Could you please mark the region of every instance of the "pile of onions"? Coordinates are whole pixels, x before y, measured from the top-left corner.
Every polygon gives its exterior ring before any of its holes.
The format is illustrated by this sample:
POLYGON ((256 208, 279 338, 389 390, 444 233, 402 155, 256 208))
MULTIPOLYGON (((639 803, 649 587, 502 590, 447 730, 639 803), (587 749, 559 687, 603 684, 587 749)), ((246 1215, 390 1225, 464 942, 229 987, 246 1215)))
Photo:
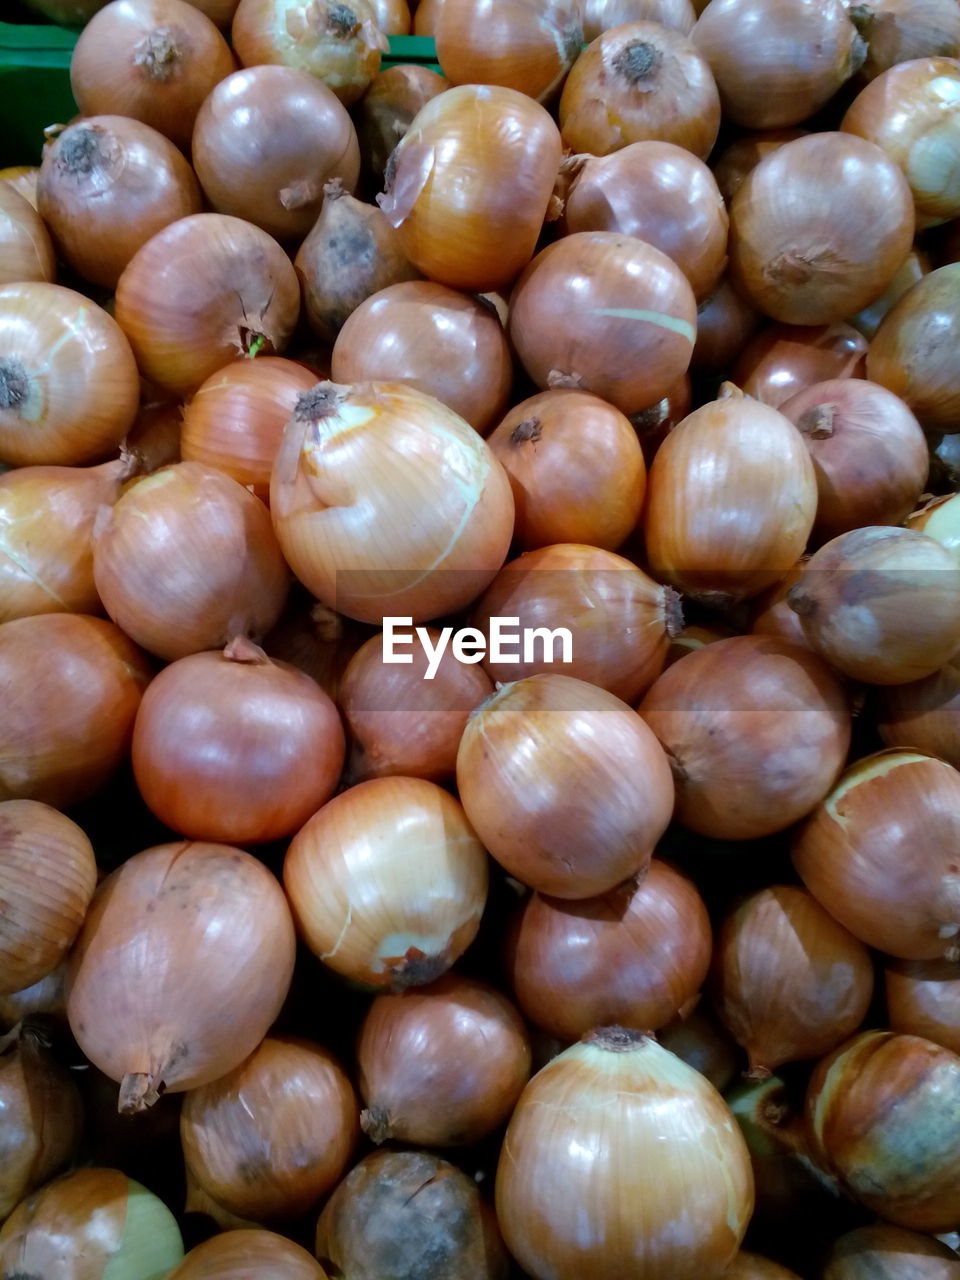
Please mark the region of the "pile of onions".
POLYGON ((955 1252, 931 1236, 885 1223, 879 1222, 847 1232, 836 1240, 825 1262, 822 1280, 872 1280, 880 1274, 887 1280, 960 1280, 960 1259, 955 1252))
POLYGON ((668 761, 652 732, 629 706, 604 690, 566 675, 542 674, 504 685, 473 713, 464 732, 457 758, 457 786, 466 814, 486 848, 511 875, 537 891, 558 897, 580 899, 607 891, 645 868, 673 813, 674 789, 668 761))
POLYGON ((134 483, 101 521, 94 538, 94 580, 105 609, 118 625, 147 650, 168 661, 204 650, 221 647, 237 635, 261 638, 278 620, 287 594, 289 577, 264 504, 236 481, 216 469, 193 462, 181 462, 134 483))
POLYGON ((586 1274, 629 1274, 637 1280, 700 1280, 719 1277, 736 1253, 753 1209, 753 1178, 747 1149, 723 1099, 702 1076, 642 1033, 616 1027, 597 1030, 550 1062, 527 1084, 508 1127, 496 1176, 496 1211, 506 1243, 526 1272, 540 1280, 579 1280, 586 1274))
POLYGON ((307 1251, 287 1238, 267 1230, 242 1229, 222 1232, 192 1249, 165 1280, 261 1280, 268 1275, 271 1280, 327 1280, 327 1274, 307 1251))
POLYGON ((151 683, 138 710, 132 744, 133 771, 142 797, 154 813, 172 829, 192 839, 244 844, 290 837, 333 793, 339 780, 345 752, 343 727, 332 700, 308 675, 286 664, 270 660, 259 647, 240 637, 230 642, 222 654, 210 651, 185 656, 164 669, 151 683))
POLYGON ((327 802, 290 843, 284 865, 284 884, 303 938, 316 955, 336 972, 367 985, 401 990, 433 981, 452 965, 475 937, 486 902, 488 882, 487 856, 457 801, 437 785, 421 779, 387 777, 361 782, 327 802))
POLYGON ((829 791, 844 765, 850 741, 851 721, 845 690, 827 666, 812 654, 775 638, 763 636, 736 636, 699 647, 671 665, 654 683, 639 706, 640 714, 656 735, 670 761, 676 789, 676 817, 697 833, 723 839, 752 839, 782 830, 806 815, 829 791))
POLYGON ((890 960, 885 967, 885 989, 888 1021, 891 1029, 931 1040, 960 1054, 960 970, 954 961, 939 960, 919 961, 890 960))
POLYGON ((520 910, 509 941, 507 962, 510 980, 522 1011, 533 1023, 565 1043, 577 1040, 595 1027, 614 1024, 655 1031, 690 1011, 698 996, 710 962, 712 937, 707 909, 692 883, 666 863, 654 858, 645 873, 597 897, 573 903, 532 894, 520 910))
POLYGON ((905 959, 958 958, 960 943, 960 875, 956 851, 960 830, 960 772, 933 757, 902 751, 888 751, 865 757, 851 766, 801 829, 793 845, 793 863, 807 887, 828 911, 860 940, 889 955, 905 959))
POLYGON ((747 395, 776 408, 811 385, 826 381, 864 376, 868 341, 852 325, 841 323, 818 326, 803 326, 776 324, 765 327, 750 341, 740 345, 731 380, 747 395))
POLYGON ((875 691, 875 707, 879 734, 886 746, 907 749, 939 757, 956 768, 960 768, 960 665, 952 659, 948 663, 923 679, 904 684, 881 687, 875 691))
POLYGON ((859 1203, 896 1225, 930 1233, 953 1231, 960 1217, 960 1151, 956 1099, 960 1084, 960 1056, 923 1038, 880 1030, 862 1033, 819 1062, 810 1081, 806 1101, 807 1127, 818 1157, 859 1203))
POLYGON ((359 1134, 358 1109, 354 1090, 343 1068, 325 1048, 301 1040, 268 1038, 239 1067, 209 1084, 191 1090, 185 1095, 179 1128, 188 1178, 230 1214, 260 1222, 295 1218, 311 1209, 343 1176, 359 1134))
POLYGON ((53 282, 56 272, 56 263, 49 231, 44 221, 26 198, 16 191, 9 181, 1 181, 0 186, 0 286, 15 282, 36 281, 53 282))
POLYGON ((289 909, 280 886, 268 870, 251 855, 226 845, 182 842, 154 847, 133 856, 105 879, 96 895, 72 955, 68 1002, 69 1026, 86 1057, 120 1085, 119 1110, 128 1114, 146 1109, 165 1091, 178 1092, 207 1084, 237 1067, 260 1043, 282 1006, 293 972, 295 937, 289 909))
POLYGON ((532 1055, 529 1036, 519 1014, 507 998, 485 982, 448 973, 430 985, 398 994, 379 995, 371 1004, 362 1025, 357 1046, 360 1091, 367 1106, 360 1117, 364 1132, 376 1143, 390 1140, 435 1147, 467 1145, 486 1137, 508 1119, 530 1075, 532 1055))
POLYGON ((461 417, 430 395, 399 383, 362 383, 354 386, 323 382, 300 397, 283 438, 272 476, 270 501, 275 530, 286 560, 302 583, 325 604, 348 616, 379 624, 386 613, 424 621, 456 610, 474 600, 499 570, 509 546, 513 525, 513 501, 507 476, 483 440, 461 417))

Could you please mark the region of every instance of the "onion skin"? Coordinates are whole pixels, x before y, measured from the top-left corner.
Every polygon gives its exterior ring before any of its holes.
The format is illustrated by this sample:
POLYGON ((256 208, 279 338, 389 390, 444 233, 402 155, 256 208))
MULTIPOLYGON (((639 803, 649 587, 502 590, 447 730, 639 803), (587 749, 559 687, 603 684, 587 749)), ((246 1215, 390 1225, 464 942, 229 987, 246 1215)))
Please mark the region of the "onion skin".
POLYGON ((868 342, 851 324, 841 323, 819 326, 804 326, 773 324, 763 329, 737 353, 731 379, 746 395, 776 408, 811 385, 830 380, 864 376, 868 342))
POLYGON ((838 1238, 825 1262, 822 1280, 960 1280, 960 1261, 955 1252, 932 1237, 885 1223, 878 1222, 851 1231, 838 1238))
POLYGON ((450 87, 449 81, 437 71, 419 64, 398 64, 380 70, 352 112, 360 142, 362 165, 377 190, 382 184, 391 152, 409 128, 418 111, 430 100, 450 87))
POLYGON ((61 1025, 66 1021, 65 993, 66 973, 65 961, 39 981, 18 991, 0 997, 0 1032, 5 1034, 27 1019, 41 1015, 46 1019, 61 1025))
POLYGON ((756 598, 752 603, 750 633, 757 635, 766 635, 813 652, 799 617, 788 605, 787 600, 790 591, 801 575, 806 556, 773 587, 756 598))
POLYGON ((691 366, 694 371, 720 373, 729 369, 739 353, 743 350, 760 323, 760 315, 732 286, 725 275, 714 292, 698 304, 697 333, 691 366))
POLYGON ((806 135, 810 131, 803 129, 792 128, 765 130, 747 134, 734 140, 712 161, 711 168, 721 194, 728 207, 741 184, 748 175, 764 157, 787 142, 806 135))
POLYGON ((668 760, 648 727, 627 705, 604 690, 564 675, 544 674, 502 686, 469 720, 457 755, 457 785, 465 811, 486 848, 508 873, 537 891, 558 897, 579 899, 606 892, 644 869, 672 814, 674 795, 668 760))
POLYGON ((180 1132, 188 1177, 197 1183, 229 1213, 261 1223, 294 1218, 309 1211, 342 1178, 359 1135, 358 1107, 353 1088, 343 1068, 327 1050, 303 1040, 267 1037, 244 1063, 220 1079, 186 1093, 180 1120, 180 1132))
POLYGON ((795 1272, 757 1254, 740 1251, 723 1274, 723 1280, 800 1280, 795 1272))
POLYGON ((921 961, 888 960, 885 969, 885 985, 888 1022, 892 1030, 928 1039, 960 1054, 960 969, 954 961, 939 960, 921 961))
POLYGON ((565 1043, 576 1040, 597 1026, 620 1025, 656 1031, 693 1006, 709 968, 712 938, 707 910, 692 883, 664 862, 654 858, 645 874, 595 898, 571 902, 532 895, 521 908, 509 941, 507 963, 510 980, 523 1013, 537 1026, 565 1043))
POLYGON ((507 1130, 496 1176, 496 1209, 506 1243, 525 1271, 538 1280, 573 1280, 588 1275, 629 1275, 637 1280, 717 1280, 736 1253, 753 1207, 753 1181, 747 1149, 722 1098, 702 1076, 641 1033, 604 1027, 562 1053, 533 1077, 520 1099, 507 1130), (657 1152, 655 1178, 647 1164, 657 1152))
POLYGON ((799 831, 792 850, 793 863, 809 891, 856 937, 888 955, 906 960, 957 959, 960 936, 960 880, 955 852, 960 820, 960 774, 946 763, 918 753, 887 751, 866 757, 852 765, 799 831))
POLYGON ((319 1217, 315 1253, 331 1273, 349 1276, 351 1280, 384 1280, 385 1276, 404 1277, 430 1276, 430 1280, 507 1280, 510 1266, 493 1215, 481 1199, 475 1182, 453 1165, 430 1152, 382 1150, 369 1155, 350 1172, 330 1198, 319 1217))
POLYGON ((398 994, 378 995, 370 1006, 360 1031, 357 1048, 360 1091, 367 1106, 360 1116, 364 1132, 376 1143, 390 1140, 435 1147, 464 1146, 484 1138, 508 1119, 529 1077, 532 1059, 530 1038, 516 1009, 501 993, 481 981, 449 973, 428 986, 398 994))
POLYGON ((708 1079, 721 1094, 729 1087, 738 1074, 739 1054, 726 1032, 700 1002, 688 1016, 675 1019, 657 1032, 657 1040, 661 1045, 708 1079))
POLYGON ((584 39, 589 43, 605 30, 623 23, 641 20, 657 22, 688 35, 695 25, 696 13, 689 0, 584 0, 583 9, 584 39))
POLYGON ((101 884, 72 955, 68 995, 68 1015, 72 1033, 88 1058, 121 1086, 119 1108, 123 1114, 141 1111, 153 1104, 162 1091, 177 1092, 207 1084, 234 1069, 256 1048, 277 1015, 289 988, 294 963, 295 937, 290 912, 278 883, 262 864, 248 854, 229 846, 185 842, 158 846, 133 856, 101 884), (193 995, 188 1007, 182 1003, 183 984, 189 983, 193 995))
POLYGON ((932 1233, 952 1231, 960 1215, 960 1146, 955 1101, 960 1084, 960 1056, 923 1038, 871 1030, 858 1035, 820 1062, 810 1081, 806 1101, 806 1124, 818 1155, 857 1201, 895 1225, 932 1233))
POLYGON ((903 522, 906 527, 925 533, 941 543, 960 557, 960 501, 956 492, 931 499, 910 514, 903 522))
POLYGON ((0 185, 0 285, 31 280, 54 282, 56 274, 56 261, 49 231, 36 208, 6 179, 0 185))
POLYGON ((250 1229, 227 1231, 215 1236, 192 1249, 165 1280, 261 1280, 268 1275, 271 1280, 328 1280, 327 1274, 307 1251, 292 1241, 271 1231, 250 1229))
POLYGON ((919 681, 877 688, 874 703, 878 733, 887 747, 911 750, 939 757, 955 768, 960 768, 960 664, 953 659, 937 671, 919 681))
POLYGON ((328 802, 295 836, 288 849, 284 865, 284 884, 301 933, 311 950, 334 971, 368 986, 401 990, 433 981, 450 967, 475 937, 487 898, 488 860, 459 803, 436 784, 413 778, 379 778, 357 784, 328 802))

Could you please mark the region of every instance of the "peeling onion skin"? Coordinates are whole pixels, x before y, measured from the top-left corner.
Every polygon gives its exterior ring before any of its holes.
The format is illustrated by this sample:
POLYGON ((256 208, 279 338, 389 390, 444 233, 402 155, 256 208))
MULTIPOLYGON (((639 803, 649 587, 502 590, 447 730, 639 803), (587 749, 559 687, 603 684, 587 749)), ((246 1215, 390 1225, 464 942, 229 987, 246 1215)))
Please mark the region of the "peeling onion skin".
POLYGON ((270 1280, 328 1280, 327 1274, 306 1250, 285 1237, 264 1229, 237 1229, 223 1232, 193 1248, 165 1280, 264 1280, 268 1275, 270 1280))
POLYGON ((389 157, 394 148, 407 131, 420 108, 440 93, 451 87, 448 81, 435 70, 418 64, 400 64, 381 69, 374 78, 365 94, 355 106, 352 113, 360 142, 363 169, 377 191, 382 186, 389 157))
POLYGON ((898 1226, 936 1234, 953 1230, 960 1216, 960 1120, 955 1103, 960 1086, 960 1056, 925 1039, 881 1030, 861 1033, 819 1063, 809 1083, 806 1101, 806 1126, 817 1156, 860 1204, 898 1226))
POLYGON ((837 1239, 825 1261, 823 1280, 960 1280, 960 1257, 952 1250, 933 1237, 886 1223, 878 1222, 848 1232, 837 1239))
POLYGON ((887 1014, 890 1028, 895 1031, 926 1038, 960 1055, 960 968, 955 961, 943 960, 918 961, 888 960, 884 973, 887 1014))

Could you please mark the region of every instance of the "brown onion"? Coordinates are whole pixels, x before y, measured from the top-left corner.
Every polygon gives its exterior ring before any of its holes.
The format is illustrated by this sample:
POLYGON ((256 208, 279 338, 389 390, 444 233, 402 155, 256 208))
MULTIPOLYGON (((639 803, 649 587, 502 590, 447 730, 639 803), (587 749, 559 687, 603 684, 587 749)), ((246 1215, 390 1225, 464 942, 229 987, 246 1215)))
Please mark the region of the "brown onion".
POLYGON ((930 258, 922 250, 914 249, 909 255, 889 286, 879 298, 849 318, 849 323, 869 340, 874 337, 881 322, 899 299, 931 269, 930 258))
POLYGON ((690 0, 583 0, 583 28, 585 41, 592 41, 604 31, 623 23, 641 20, 656 22, 688 35, 696 22, 696 13, 690 0))
POLYGON ((288 663, 309 675, 328 695, 336 700, 345 668, 369 635, 370 630, 294 590, 280 620, 264 639, 263 647, 270 657, 288 663))
POLYGON ((509 942, 507 962, 511 984, 523 1013, 540 1028, 568 1044, 596 1027, 617 1024, 640 1030, 658 1030, 694 1005, 710 963, 712 937, 707 910, 692 882, 656 857, 644 873, 598 897, 572 902, 531 895, 521 909, 509 942))
POLYGON ((907 749, 939 757, 956 768, 960 768, 960 661, 952 659, 937 671, 918 681, 879 688, 876 692, 875 705, 877 730, 886 746, 907 749))
POLYGON ((71 89, 83 116, 111 115, 130 116, 157 130, 182 147, 188 147, 196 114, 210 90, 237 67, 226 41, 207 16, 183 0, 115 0, 85 25, 72 54, 70 68, 71 89))
POLYGON ((784 1063, 817 1058, 831 1051, 858 1029, 868 1011, 873 991, 873 963, 867 948, 849 933, 805 890, 781 884, 753 893, 725 918, 718 936, 713 969, 713 991, 716 1010, 735 1039, 748 1053, 750 1079, 763 1079, 784 1063))
POLYGON ((42 218, 26 198, 17 191, 8 180, 0 183, 0 285, 33 280, 53 282, 56 274, 56 262, 49 232, 42 218))
POLYGON ((937 960, 919 961, 889 960, 884 970, 887 1015, 890 1028, 895 1031, 925 1038, 960 1054, 960 969, 955 961, 937 960))
POLYGON ((712 162, 711 167, 721 195, 728 205, 747 176, 763 158, 787 142, 806 135, 810 131, 791 127, 790 129, 771 129, 743 135, 728 145, 712 162))
MULTIPOLYGON (((181 461, 181 440, 182 406, 178 401, 161 399, 142 405, 134 425, 123 441, 122 452, 130 455, 136 468, 136 475, 147 475, 165 466, 181 461)), ((133 480, 132 476, 126 481, 127 485, 133 480)))
POLYGON ((909 515, 903 522, 905 526, 927 534, 956 554, 960 555, 960 494, 954 493, 931 499, 909 515))
POLYGON ((723 1280, 799 1280, 797 1273, 759 1255, 741 1250, 723 1273, 723 1280))
POLYGON ((850 6, 850 15, 867 44, 867 58, 860 72, 860 79, 871 80, 897 64, 928 57, 957 58, 960 54, 960 13, 952 0, 859 0, 850 6))
POLYGON ((39 166, 26 165, 22 166, 13 166, 0 169, 0 178, 28 201, 31 206, 36 210, 36 185, 39 172, 39 166))
POLYGON ((509 873, 532 888, 558 897, 580 899, 607 891, 644 869, 673 812, 673 784, 667 759, 651 731, 630 707, 603 689, 568 676, 546 673, 505 685, 473 713, 464 732, 457 758, 457 784, 465 812, 486 847, 509 873))
POLYGON ((450 87, 449 81, 436 70, 421 64, 394 64, 378 71, 363 97, 354 107, 352 112, 360 144, 363 169, 378 189, 382 185, 385 171, 391 152, 407 131, 418 111, 431 99, 450 87))
POLYGON ((729 369, 760 323, 760 315, 732 286, 725 276, 715 291, 698 305, 696 340, 692 360, 692 369, 708 373, 720 373, 729 369))
POLYGON ((59 965, 36 983, 15 992, 0 996, 0 1032, 6 1033, 28 1018, 33 1019, 42 1014, 42 1020, 65 1024, 66 1018, 66 962, 62 960, 59 965))
POLYGON ((63 809, 89 797, 108 781, 127 756, 137 707, 152 672, 142 652, 111 622, 85 615, 53 613, 12 620, 0 626, 0 687, 3 691, 4 714, 0 721, 0 800, 34 799, 63 809))
POLYGON ((267 1230, 242 1229, 223 1232, 196 1246, 168 1276, 165 1280, 263 1280, 267 1276, 272 1280, 328 1280, 327 1274, 306 1250, 286 1237, 267 1230))
POLYGON ((496 314, 480 300, 432 281, 413 280, 389 285, 359 303, 343 323, 334 345, 331 363, 331 379, 346 384, 368 381, 404 383, 436 398, 485 435, 506 411, 513 383, 513 363, 504 328, 496 314))
POLYGON ((752 604, 750 634, 771 636, 793 645, 812 650, 800 619, 787 602, 790 591, 801 575, 807 557, 803 557, 776 585, 755 598, 752 604))
POLYGON ((897 958, 927 960, 943 957, 957 959, 960 940, 960 872, 955 851, 960 827, 960 773, 935 758, 905 751, 887 751, 865 757, 850 767, 800 830, 793 845, 793 864, 807 887, 841 924, 866 944, 897 958))
POLYGON ((960 1280, 960 1261, 955 1252, 932 1237, 885 1223, 879 1222, 847 1232, 836 1240, 825 1263, 823 1280, 902 1280, 960 1280))
POLYGON ((239 1065, 260 1043, 281 1007, 291 980, 296 943, 286 898, 271 873, 251 855, 225 845, 183 842, 158 846, 134 855, 104 881, 95 897, 71 959, 68 1012, 71 1029, 86 1057, 120 1085, 120 1112, 138 1112, 152 1105, 163 1091, 181 1092, 216 1080, 239 1065), (182 999, 185 985, 191 1000, 182 999))
POLYGON ((451 966, 475 937, 486 900, 489 873, 485 851, 471 828, 460 804, 437 785, 421 779, 390 777, 361 782, 329 801, 295 836, 286 854, 283 880, 301 932, 311 950, 333 970, 366 985, 400 990, 435 980, 451 966))
POLYGON ((412 20, 407 0, 370 0, 371 6, 376 24, 385 35, 390 36, 396 35, 405 36, 411 34, 412 20))
POLYGON ((696 1008, 685 1017, 677 1017, 657 1032, 657 1040, 664 1047, 705 1076, 720 1092, 724 1092, 736 1077, 739 1063, 736 1048, 726 1032, 710 1013, 706 1012, 703 1002, 699 1002, 696 1008))
POLYGON ((529 1077, 531 1068, 531 1044, 524 1023, 508 999, 484 982, 450 973, 428 986, 398 994, 382 994, 372 1002, 361 1027, 357 1049, 360 1092, 367 1106, 360 1117, 363 1130, 375 1143, 391 1140, 427 1146, 459 1146, 473 1143, 493 1132, 509 1117, 529 1077))
POLYGON ((656 735, 669 758, 676 788, 676 818, 690 829, 715 838, 741 840, 772 834, 803 818, 830 790, 845 762, 852 730, 845 691, 824 663, 806 651, 767 636, 736 636, 700 647, 673 664, 652 684, 638 711, 656 735))
POLYGON ((787 400, 813 384, 844 378, 864 378, 868 341, 851 325, 841 322, 822 326, 805 326, 774 324, 763 329, 740 351, 731 376, 733 382, 748 396, 778 408, 787 400))
POLYGON ((338 179, 352 193, 360 173, 360 150, 352 120, 332 90, 308 73, 288 66, 250 66, 222 80, 205 100, 197 116, 192 139, 192 160, 204 192, 215 211, 246 219, 280 240, 301 240, 313 226, 322 208, 324 183, 338 179))
POLYGON ((428 1267, 430 1280, 506 1280, 510 1266, 492 1213, 480 1196, 475 1180, 438 1156, 428 1152, 383 1150, 367 1156, 344 1179, 328 1201, 318 1221, 315 1252, 332 1275, 350 1276, 350 1280, 384 1280, 384 1276, 425 1275, 428 1267))

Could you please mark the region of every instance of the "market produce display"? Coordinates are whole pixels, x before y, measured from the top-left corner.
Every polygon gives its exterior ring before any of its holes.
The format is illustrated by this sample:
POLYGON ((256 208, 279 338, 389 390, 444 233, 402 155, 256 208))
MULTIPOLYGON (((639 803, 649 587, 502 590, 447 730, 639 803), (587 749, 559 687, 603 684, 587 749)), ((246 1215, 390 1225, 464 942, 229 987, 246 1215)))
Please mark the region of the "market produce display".
POLYGON ((34 165, 0 170, 0 1280, 960 1280, 960 1, 926 0, 20 0, 16 19, 73 25, 70 83, 78 112, 37 134, 34 165))

